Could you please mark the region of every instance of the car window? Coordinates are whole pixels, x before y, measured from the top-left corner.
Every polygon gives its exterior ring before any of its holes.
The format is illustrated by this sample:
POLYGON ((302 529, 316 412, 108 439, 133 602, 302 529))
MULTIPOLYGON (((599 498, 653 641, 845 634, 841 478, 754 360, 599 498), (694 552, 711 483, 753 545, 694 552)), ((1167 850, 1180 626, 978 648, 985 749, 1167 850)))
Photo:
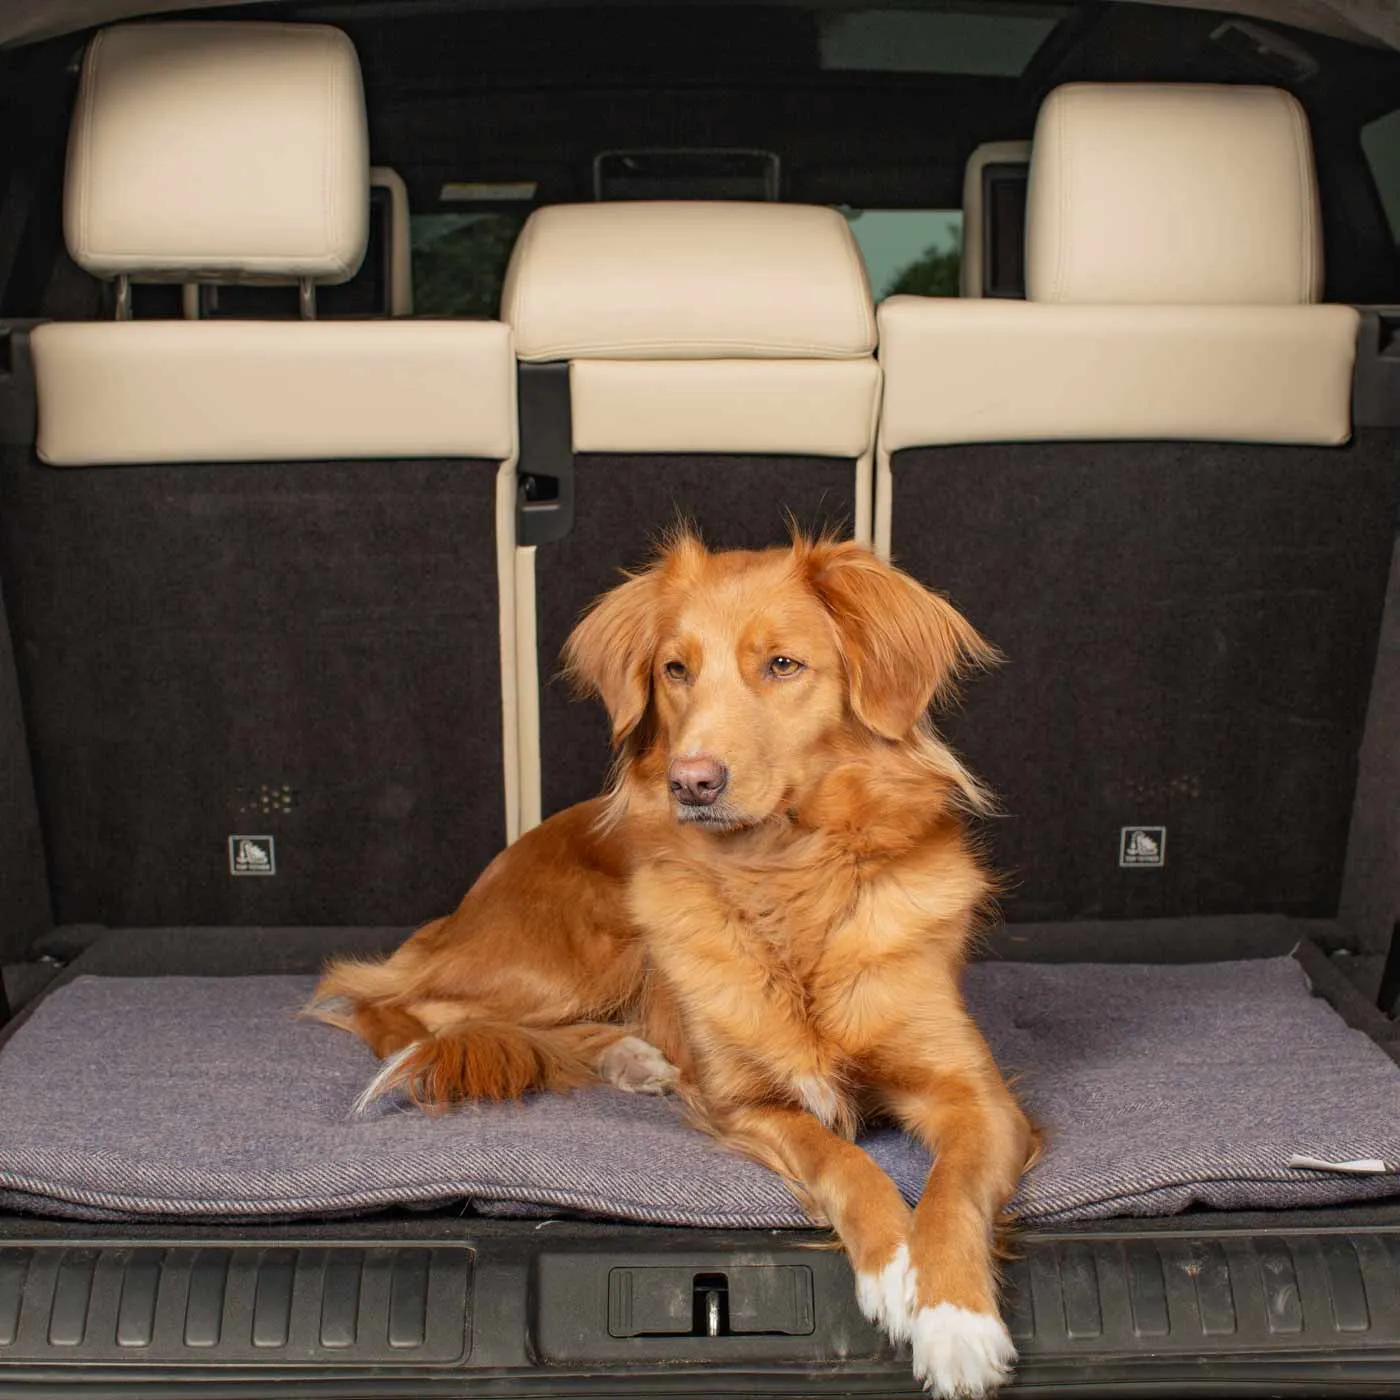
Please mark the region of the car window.
POLYGON ((1045 5, 1022 8, 979 6, 975 8, 913 7, 834 9, 818 11, 820 66, 827 71, 938 73, 1011 77, 1020 75, 1068 11, 1066 6, 1045 5))
POLYGON ((897 293, 931 296, 958 296, 961 258, 962 216, 961 210, 853 210, 844 210, 865 260, 874 297, 878 301, 897 293))
POLYGON ((524 220, 523 214, 489 211, 414 214, 411 225, 415 311, 418 315, 493 318, 499 314, 501 290, 510 254, 524 220))
POLYGON ((1362 145, 1384 207, 1393 239, 1400 244, 1400 108, 1362 128, 1361 136, 1362 145))

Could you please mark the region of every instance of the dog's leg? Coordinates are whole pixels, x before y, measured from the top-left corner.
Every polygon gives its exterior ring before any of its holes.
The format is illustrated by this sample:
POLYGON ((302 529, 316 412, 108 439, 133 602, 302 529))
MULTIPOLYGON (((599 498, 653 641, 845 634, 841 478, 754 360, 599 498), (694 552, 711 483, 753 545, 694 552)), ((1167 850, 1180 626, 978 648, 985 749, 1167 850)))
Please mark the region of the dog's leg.
POLYGON ((426 1030, 391 1053, 353 1106, 359 1116, 385 1095, 400 1091, 429 1111, 472 1099, 512 1099, 537 1090, 568 1091, 598 1078, 630 1093, 665 1094, 677 1086, 678 1072, 660 1051, 622 1025, 590 1022, 561 1025, 530 1026, 463 1014, 451 1020, 442 1002, 422 1007, 426 1030))
POLYGON ((977 1397, 996 1390, 1008 1377, 1016 1352, 997 1310, 993 1249, 995 1229, 1032 1152, 1033 1135, 1026 1118, 987 1057, 987 1064, 971 1072, 930 1072, 917 1088, 901 1093, 890 1103, 899 1119, 937 1155, 917 1210, 910 1242, 910 1331, 915 1373, 936 1396, 977 1397))
POLYGON ((636 1032, 638 1028, 627 1024, 580 1022, 575 1024, 549 1028, 545 1033, 566 1053, 590 1069, 597 1078, 625 1092, 663 1096, 677 1087, 679 1070, 659 1048, 636 1032))
POLYGON ((856 1276, 857 1298, 864 1314, 897 1341, 907 1338, 911 1311, 908 1237, 912 1221, 910 1211, 893 1182, 862 1149, 828 1129, 811 1114, 792 1107, 754 1106, 728 1112, 716 1125, 723 1140, 785 1176, 807 1208, 830 1223, 850 1257, 856 1276))
POLYGON ((656 1046, 636 1035, 624 1034, 608 1044, 597 1057, 596 1067, 599 1077, 617 1088, 627 1092, 657 1095, 666 1094, 676 1087, 678 1080, 678 1069, 656 1046))

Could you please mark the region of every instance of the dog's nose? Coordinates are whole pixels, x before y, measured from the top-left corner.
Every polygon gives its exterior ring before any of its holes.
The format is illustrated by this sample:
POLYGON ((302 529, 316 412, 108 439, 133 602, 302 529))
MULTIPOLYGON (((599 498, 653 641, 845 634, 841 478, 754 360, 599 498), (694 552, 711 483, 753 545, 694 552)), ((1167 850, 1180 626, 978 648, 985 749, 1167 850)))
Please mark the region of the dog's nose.
POLYGON ((711 806, 725 789, 729 773, 723 764, 709 757, 675 759, 670 765, 668 777, 671 793, 683 806, 711 806))

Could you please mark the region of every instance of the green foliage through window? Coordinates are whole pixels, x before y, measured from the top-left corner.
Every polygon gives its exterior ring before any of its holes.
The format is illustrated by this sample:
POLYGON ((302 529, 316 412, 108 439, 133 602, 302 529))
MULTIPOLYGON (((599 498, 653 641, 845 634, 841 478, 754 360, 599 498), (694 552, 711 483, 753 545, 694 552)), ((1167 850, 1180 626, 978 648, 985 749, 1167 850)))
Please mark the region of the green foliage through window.
POLYGON ((524 219, 519 215, 494 212, 438 213, 415 215, 412 220, 414 303, 418 315, 469 318, 497 318, 502 286, 510 254, 524 219))
POLYGON ((960 287, 962 211, 920 210, 844 210, 845 214, 864 256, 875 300, 899 293, 929 296, 959 296, 960 287))
POLYGON ((929 248, 899 273, 884 291, 884 296, 903 294, 944 297, 957 297, 960 293, 961 248, 936 245, 929 248))

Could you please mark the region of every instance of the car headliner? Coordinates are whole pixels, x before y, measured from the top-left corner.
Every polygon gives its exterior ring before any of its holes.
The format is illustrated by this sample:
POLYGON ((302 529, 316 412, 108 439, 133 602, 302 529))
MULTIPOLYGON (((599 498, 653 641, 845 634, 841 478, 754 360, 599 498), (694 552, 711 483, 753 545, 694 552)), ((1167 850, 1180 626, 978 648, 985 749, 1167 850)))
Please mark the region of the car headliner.
MULTIPOLYGON (((1126 3, 1169 5, 1185 8, 1214 10, 1255 17, 1356 42, 1400 48, 1400 8, 1383 0, 1122 0, 1126 3)), ((259 0, 160 0, 132 3, 128 0, 0 0, 0 46, 18 45, 119 20, 165 12, 215 8, 229 9, 259 0)), ((475 8, 539 8, 540 0, 463 0, 475 8)), ((351 7, 326 5, 324 18, 333 21, 351 7)), ((313 7, 297 6, 299 19, 321 17, 307 11, 313 7)), ((406 7, 421 8, 421 0, 397 0, 406 7)), ((654 4, 657 0, 619 0, 623 3, 654 4)), ((374 7, 388 10, 394 0, 374 7)), ((545 4, 558 4, 561 0, 544 0, 545 4)), ((822 5, 830 0, 807 0, 822 5)), ((972 5, 980 0, 961 0, 972 5)))

